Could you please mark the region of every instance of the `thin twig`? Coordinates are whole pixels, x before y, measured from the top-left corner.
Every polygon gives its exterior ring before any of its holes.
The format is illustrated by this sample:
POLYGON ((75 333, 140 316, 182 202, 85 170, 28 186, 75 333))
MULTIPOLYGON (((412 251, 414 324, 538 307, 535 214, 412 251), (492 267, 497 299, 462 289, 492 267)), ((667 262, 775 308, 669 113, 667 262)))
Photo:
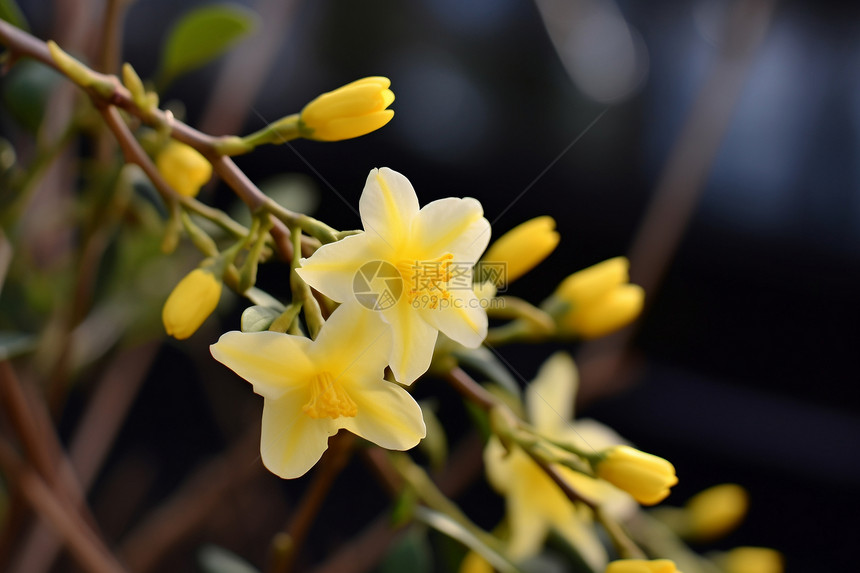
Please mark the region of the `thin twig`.
POLYGON ((356 435, 344 431, 333 438, 327 451, 314 475, 314 480, 308 490, 304 495, 298 507, 280 538, 286 540, 288 544, 285 551, 274 556, 269 571, 273 573, 287 573, 292 570, 300 549, 303 545, 311 526, 335 480, 347 463, 353 450, 356 435))
POLYGON ((228 450, 203 466, 189 476, 171 497, 125 537, 119 549, 119 553, 132 570, 139 573, 153 570, 165 555, 205 523, 212 511, 219 506, 230 492, 259 473, 262 467, 258 460, 250 459, 249 452, 254 452, 259 439, 259 426, 255 425, 233 443, 228 450))
POLYGON ((88 524, 71 508, 52 492, 39 475, 29 466, 21 460, 6 440, 0 440, 0 466, 8 480, 21 491, 24 497, 37 513, 52 525, 65 540, 72 554, 91 573, 120 573, 125 571, 121 564, 113 557, 109 551, 91 531, 88 524))

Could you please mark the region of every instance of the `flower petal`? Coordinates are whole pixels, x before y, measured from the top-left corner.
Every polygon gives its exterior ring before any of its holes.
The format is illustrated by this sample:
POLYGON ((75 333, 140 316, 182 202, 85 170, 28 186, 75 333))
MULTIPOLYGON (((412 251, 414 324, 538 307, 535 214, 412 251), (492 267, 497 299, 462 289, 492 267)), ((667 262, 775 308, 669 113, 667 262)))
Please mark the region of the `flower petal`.
POLYGON ((319 333, 308 353, 310 359, 317 365, 325 364, 325 369, 337 379, 381 379, 391 352, 391 342, 390 327, 383 321, 380 312, 368 310, 353 301, 341 305, 332 313, 319 333))
POLYGON ((261 455, 264 465, 272 472, 285 479, 297 478, 307 472, 321 457, 328 445, 328 438, 337 433, 338 427, 329 418, 317 419, 310 418, 302 412, 302 406, 307 402, 308 393, 302 390, 296 390, 284 394, 276 400, 265 399, 262 420, 261 447, 261 455))
POLYGON ((312 342, 306 338, 273 332, 263 332, 245 333, 237 331, 231 331, 222 335, 217 343, 210 346, 210 350, 214 358, 251 383, 256 393, 270 399, 276 399, 291 389, 303 386, 312 373, 313 367, 306 355, 312 342))
POLYGON ((486 249, 491 235, 489 222, 483 217, 483 209, 480 203, 472 198, 446 198, 429 203, 422 208, 413 222, 411 231, 412 243, 419 251, 422 259, 432 259, 446 253, 454 254, 454 263, 472 266, 486 249))
POLYGON ((413 220, 419 211, 418 198, 411 184, 405 176, 388 168, 371 170, 359 201, 359 208, 364 229, 367 233, 378 237, 393 248, 405 242, 413 220))
POLYGON ((416 446, 426 433, 425 425, 420 407, 407 391, 395 384, 379 378, 348 381, 350 395, 356 404, 358 412, 356 416, 351 418, 340 418, 336 421, 340 426, 361 437, 387 449, 398 450, 406 450, 416 446))
POLYGON ((536 377, 526 389, 526 403, 529 420, 539 431, 552 432, 557 429, 568 427, 572 418, 575 397, 578 386, 578 373, 572 358, 564 352, 557 352, 545 361, 541 367, 536 377))
POLYGON ((429 323, 453 340, 469 348, 478 348, 487 336, 488 322, 486 311, 481 306, 480 301, 471 288, 450 290, 451 298, 436 308, 426 308, 421 310, 421 316, 429 323))
POLYGON ((509 489, 513 476, 510 470, 512 457, 496 436, 491 436, 486 445, 483 454, 484 463, 487 476, 489 482, 495 490, 504 495, 509 489))
POLYGON ((506 497, 507 505, 507 519, 510 530, 510 537, 508 549, 509 556, 515 561, 519 561, 535 555, 539 552, 547 536, 549 525, 544 515, 531 506, 529 496, 516 495, 512 493, 506 497))
POLYGON ((406 300, 402 299, 389 310, 382 312, 383 319, 390 324, 392 335, 392 347, 389 364, 397 381, 403 384, 410 384, 427 371, 430 365, 438 334, 438 330, 424 320, 406 300))
POLYGON ((356 274, 364 263, 378 259, 375 252, 372 238, 363 233, 346 237, 336 242, 321 246, 311 257, 301 259, 301 267, 295 270, 305 282, 326 296, 337 302, 346 302, 354 299, 355 295, 353 286, 356 274))

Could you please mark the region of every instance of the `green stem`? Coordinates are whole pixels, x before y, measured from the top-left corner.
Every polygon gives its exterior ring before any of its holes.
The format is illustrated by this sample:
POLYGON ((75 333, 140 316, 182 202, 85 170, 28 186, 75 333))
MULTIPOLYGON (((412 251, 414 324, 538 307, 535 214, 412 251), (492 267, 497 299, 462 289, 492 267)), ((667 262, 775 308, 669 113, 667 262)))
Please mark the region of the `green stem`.
POLYGON ((290 284, 294 301, 300 301, 303 307, 305 318, 311 338, 315 339, 325 321, 324 320, 319 304, 313 295, 308 284, 297 274, 296 269, 300 267, 301 251, 301 230, 297 227, 290 228, 293 250, 293 258, 290 276, 290 284))

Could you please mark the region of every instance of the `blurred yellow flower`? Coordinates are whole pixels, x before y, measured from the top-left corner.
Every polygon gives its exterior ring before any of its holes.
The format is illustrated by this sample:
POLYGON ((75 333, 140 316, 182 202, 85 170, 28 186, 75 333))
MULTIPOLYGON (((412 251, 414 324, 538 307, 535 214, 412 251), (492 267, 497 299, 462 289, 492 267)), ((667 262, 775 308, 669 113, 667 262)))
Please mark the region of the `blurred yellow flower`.
MULTIPOLYGON (((510 535, 508 549, 510 558, 518 562, 538 553, 551 528, 571 544, 587 563, 596 570, 606 565, 607 556, 594 528, 592 511, 584 504, 571 502, 566 496, 526 452, 515 446, 508 452, 496 437, 491 437, 484 452, 485 465, 490 484, 505 497, 510 535)), ((603 448, 622 440, 613 431, 593 421, 571 422, 578 377, 573 361, 567 354, 559 352, 550 357, 541 368, 536 378, 526 389, 525 403, 528 419, 539 432, 584 448, 603 448)), ((636 505, 630 496, 601 480, 597 480, 557 464, 556 469, 580 492, 600 504, 607 513, 620 519, 635 511, 636 505)))
POLYGON ((652 560, 630 559, 624 559, 611 562, 605 569, 605 573, 682 573, 677 570, 675 563, 670 560, 664 559, 652 560))
POLYGON ((372 312, 392 329, 393 341, 389 363, 396 379, 403 384, 411 383, 429 368, 435 343, 440 331, 456 342, 471 348, 478 347, 486 337, 488 318, 472 286, 472 268, 485 249, 490 237, 490 227, 479 202, 471 198, 447 198, 435 201, 419 209, 418 199, 412 186, 404 176, 387 168, 371 170, 359 202, 359 208, 365 232, 322 246, 310 257, 302 260, 297 272, 308 284, 336 302, 358 306, 372 312))
POLYGON ((285 479, 296 478, 307 472, 320 458, 328 445, 328 438, 343 428, 386 449, 405 450, 414 447, 425 435, 425 426, 420 408, 411 395, 398 385, 382 379, 391 344, 389 331, 372 315, 354 306, 342 305, 328 318, 315 340, 276 332, 227 332, 210 348, 213 357, 250 382, 256 393, 264 397, 261 443, 261 455, 264 465, 272 472, 285 479))
POLYGON ((644 505, 654 505, 666 498, 670 492, 669 488, 677 483, 674 466, 665 459, 641 451, 625 445, 609 448, 595 465, 597 475, 621 489, 631 494, 635 500, 644 505))
POLYGON ((703 542, 721 537, 737 527, 745 516, 748 508, 748 494, 744 488, 736 484, 722 484, 706 489, 689 499, 685 505, 689 529, 688 535, 703 542))
POLYGON ((222 282, 209 269, 197 268, 183 278, 172 291, 164 305, 162 313, 163 324, 167 333, 177 339, 185 339, 191 336, 217 307, 222 289, 222 282))
POLYGON ((560 330, 564 332, 585 338, 595 338, 603 336, 625 326, 637 318, 641 312, 644 302, 644 291, 640 286, 627 283, 629 279, 628 273, 629 263, 625 257, 615 257, 572 274, 562 281, 553 296, 570 306, 557 317, 560 330))
POLYGON ((459 573, 493 573, 494 570, 491 564, 479 554, 473 551, 469 551, 460 563, 459 573))
POLYGON ((560 239, 559 235, 555 230, 556 223, 552 217, 546 216, 541 216, 525 222, 510 230, 492 244, 482 259, 482 263, 490 265, 504 265, 504 271, 498 274, 495 278, 497 286, 503 286, 512 282, 532 269, 547 257, 556 247, 560 239))
POLYGON ((300 113, 299 128, 302 137, 323 141, 335 141, 358 137, 379 129, 392 119, 394 111, 386 108, 394 101, 394 93, 389 89, 390 79, 383 77, 367 77, 341 87, 333 91, 322 94, 306 105, 300 113))
POLYGON ((200 189, 212 177, 212 165, 205 157, 192 147, 175 140, 170 140, 158 154, 155 163, 159 172, 171 188, 181 195, 189 197, 194 197, 198 194, 200 189))
POLYGON ((782 573, 784 569, 784 559, 780 552, 773 549, 760 547, 738 547, 727 552, 717 560, 726 573, 782 573))

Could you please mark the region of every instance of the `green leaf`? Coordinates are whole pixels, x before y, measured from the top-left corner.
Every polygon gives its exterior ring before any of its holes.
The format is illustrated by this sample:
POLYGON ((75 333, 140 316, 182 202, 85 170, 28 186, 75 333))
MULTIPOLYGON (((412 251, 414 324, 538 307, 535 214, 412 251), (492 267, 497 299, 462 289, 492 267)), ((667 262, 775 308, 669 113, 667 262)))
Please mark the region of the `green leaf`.
POLYGON ((36 347, 36 337, 33 335, 15 332, 0 331, 0 361, 4 361, 16 356, 30 351, 36 347))
POLYGON ((242 313, 241 320, 241 332, 258 332, 267 330, 274 320, 283 312, 270 307, 257 305, 248 308, 242 313))
POLYGON ((448 447, 447 438, 442 424, 436 415, 435 410, 438 405, 429 400, 424 400, 419 403, 421 408, 426 428, 426 435, 424 439, 419 442, 419 447, 427 456, 432 468, 437 469, 444 467, 448 454, 448 447))
POLYGON ((213 545, 207 545, 201 549, 198 556, 199 562, 203 570, 207 573, 259 573, 259 571, 244 560, 233 553, 220 547, 213 545))
POLYGON ((518 383, 507 368, 501 363, 495 354, 484 346, 473 349, 460 348, 455 351, 455 356, 464 366, 472 368, 480 372, 489 379, 496 383, 515 397, 519 398, 521 394, 518 383))
POLYGON ((59 74, 52 69, 48 67, 33 61, 19 61, 12 68, 7 76, 3 78, 2 89, 2 99, 3 107, 24 127, 32 132, 37 131, 43 118, 48 99, 60 80, 59 74))
POLYGON ((489 546, 458 522, 445 514, 420 506, 415 509, 415 515, 417 520, 458 541, 483 557, 497 570, 502 573, 521 573, 523 572, 505 556, 489 546))
POLYGON ((258 24, 258 16, 248 9, 238 5, 222 4, 203 7, 186 13, 171 29, 163 50, 157 85, 161 91, 178 76, 203 65, 220 56, 240 40, 254 31, 258 24))
POLYGON ((0 19, 4 20, 21 29, 26 31, 30 31, 30 28, 23 14, 15 0, 0 0, 0 19))
POLYGON ((424 527, 413 527, 390 549, 378 569, 378 573, 432 573, 433 553, 424 527))

